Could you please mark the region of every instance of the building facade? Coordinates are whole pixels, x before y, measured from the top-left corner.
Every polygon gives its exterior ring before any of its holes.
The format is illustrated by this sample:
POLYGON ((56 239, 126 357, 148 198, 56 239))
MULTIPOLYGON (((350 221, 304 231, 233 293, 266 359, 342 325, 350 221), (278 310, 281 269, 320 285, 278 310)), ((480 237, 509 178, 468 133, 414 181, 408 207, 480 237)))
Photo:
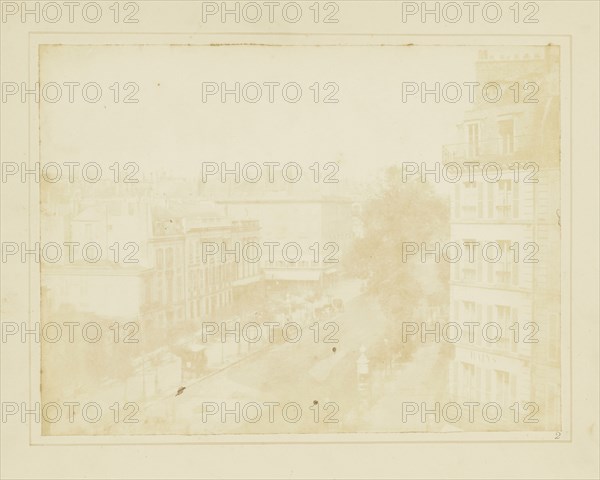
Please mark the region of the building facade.
POLYGON ((561 282, 559 63, 558 47, 536 47, 517 56, 491 55, 482 50, 476 65, 477 81, 481 84, 495 82, 502 90, 502 98, 496 102, 478 100, 458 127, 458 143, 444 146, 443 159, 447 167, 459 165, 464 174, 454 186, 451 201, 451 240, 463 246, 461 260, 451 265, 450 307, 449 320, 462 325, 470 321, 475 334, 471 337, 463 327, 463 336, 455 345, 455 355, 449 373, 450 395, 463 401, 498 402, 502 406, 507 429, 545 429, 560 430, 561 408, 560 330, 561 282), (524 416, 535 411, 533 423, 523 424, 524 416), (520 410, 519 423, 510 407, 520 410), (465 173, 469 167, 474 173, 471 179, 465 173))
POLYGON ((262 246, 261 266, 266 281, 276 282, 295 283, 301 285, 327 285, 339 271, 340 262, 352 238, 352 203, 347 199, 340 197, 289 195, 271 195, 258 198, 227 199, 218 201, 225 207, 226 215, 236 219, 257 218, 261 228, 259 242, 262 246), (277 244, 272 247, 273 256, 268 255, 268 241, 277 244))
MULTIPOLYGON (((199 329, 202 321, 215 321, 230 311, 237 291, 259 288, 263 278, 259 265, 238 259, 233 255, 221 255, 222 251, 231 250, 236 242, 241 246, 258 239, 260 226, 256 220, 234 221, 222 215, 222 209, 211 203, 198 200, 157 197, 143 186, 123 191, 111 184, 104 193, 98 190, 84 193, 75 206, 71 204, 68 210, 54 207, 51 215, 47 215, 48 228, 43 228, 43 242, 77 242, 82 245, 94 243, 102 250, 103 257, 93 263, 79 255, 72 262, 65 256, 57 263, 42 262, 43 301, 46 312, 66 306, 80 312, 89 312, 112 319, 136 322, 148 329, 166 332, 192 332, 199 329)), ((151 338, 165 338, 159 335, 151 338)))

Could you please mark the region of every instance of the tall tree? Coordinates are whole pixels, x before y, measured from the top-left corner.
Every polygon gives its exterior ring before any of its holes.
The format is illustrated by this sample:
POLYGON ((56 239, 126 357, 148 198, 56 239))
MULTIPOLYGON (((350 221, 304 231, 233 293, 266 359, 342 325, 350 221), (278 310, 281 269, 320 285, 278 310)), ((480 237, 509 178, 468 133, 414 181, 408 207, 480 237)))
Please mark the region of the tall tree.
POLYGON ((352 273, 367 280, 367 290, 378 297, 385 313, 394 321, 409 321, 415 308, 422 300, 434 298, 438 302, 447 295, 448 275, 448 264, 442 260, 437 264, 431 255, 427 257, 427 263, 422 263, 420 253, 403 260, 403 245, 413 241, 420 249, 424 243, 430 249, 436 241, 442 244, 449 238, 449 200, 435 191, 431 185, 417 180, 403 183, 401 167, 391 167, 386 172, 376 194, 366 202, 362 210, 362 236, 356 240, 350 253, 347 266, 352 273))

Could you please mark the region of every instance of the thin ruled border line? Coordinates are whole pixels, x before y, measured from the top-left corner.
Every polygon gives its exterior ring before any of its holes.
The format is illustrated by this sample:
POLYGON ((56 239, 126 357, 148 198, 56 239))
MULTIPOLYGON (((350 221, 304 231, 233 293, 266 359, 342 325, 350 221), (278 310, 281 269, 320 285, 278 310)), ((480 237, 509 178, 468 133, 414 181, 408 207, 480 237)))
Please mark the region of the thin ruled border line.
MULTIPOLYGON (((569 284, 567 290, 569 294, 569 317, 568 321, 569 333, 569 423, 569 439, 521 440, 486 439, 464 440, 348 440, 335 441, 316 439, 312 441, 301 440, 293 441, 245 441, 224 439, 220 441, 160 442, 146 441, 142 442, 78 443, 32 443, 32 424, 29 429, 29 446, 129 446, 152 445, 258 445, 301 444, 305 445, 318 444, 423 444, 490 443, 494 444, 517 443, 573 443, 572 422, 573 418, 572 343, 572 261, 573 252, 572 243, 573 238, 572 215, 573 211, 572 200, 572 180, 573 158, 572 152, 573 84, 572 54, 573 40, 570 34, 434 34, 340 33, 305 33, 207 32, 43 32, 28 32, 28 61, 29 69, 28 80, 31 81, 31 35, 111 35, 115 36, 126 35, 164 35, 187 36, 227 35, 294 36, 316 37, 320 36, 361 37, 523 37, 562 38, 568 39, 569 57, 569 164, 568 172, 569 176, 569 284)), ((257 434, 251 436, 304 436, 309 435, 323 437, 341 436, 422 435, 444 435, 444 433, 408 432, 389 433, 385 432, 363 433, 292 434, 257 434)), ((287 45, 279 43, 275 44, 251 44, 245 43, 244 46, 256 46, 260 45, 310 47, 320 46, 343 47, 402 47, 408 44, 299 44, 287 45)), ((549 430, 540 432, 463 432, 464 435, 520 435, 553 433, 549 430)), ((138 44, 108 44, 95 43, 91 44, 63 44, 67 46, 97 46, 112 45, 125 46, 148 45, 144 43, 138 44)), ((31 159, 31 108, 28 109, 28 137, 28 158, 31 159)), ((29 397, 31 402, 32 347, 30 343, 29 348, 29 397)), ((31 237, 31 183, 28 187, 28 206, 29 232, 31 237)), ((40 104, 38 104, 38 162, 41 161, 40 134, 40 104)), ((31 267, 28 274, 29 301, 29 322, 31 325, 31 267)), ((445 44, 443 45, 413 45, 416 46, 479 46, 471 44, 445 44)), ((185 42, 180 46, 214 46, 214 44, 192 44, 185 42)), ((130 435, 130 437, 167 436, 172 435, 152 434, 150 435, 130 435)), ((231 42, 221 46, 239 46, 243 44, 231 42)), ((74 436, 48 436, 57 440, 61 438, 70 438, 74 436)), ((38 43, 38 81, 40 72, 39 47, 38 43)), ((487 44, 484 46, 505 46, 505 44, 487 44)), ((564 368, 561 360, 561 386, 564 368)), ((94 435, 83 436, 82 440, 86 440, 94 435)), ((561 64, 560 68, 562 74, 563 57, 561 54, 561 64)), ((561 347, 564 342, 561 329, 561 347)), ((561 205, 564 198, 561 190, 561 205)), ((41 243, 41 221, 39 226, 41 243)), ((41 287, 41 262, 40 264, 40 283, 41 287)), ((457 435, 449 431, 446 435, 457 435)), ((228 434, 214 436, 236 436, 228 434)), ((561 132, 564 124, 561 118, 561 132)), ((544 44, 524 44, 536 46, 544 44)), ((561 410, 565 405, 561 400, 561 410)), ((161 44, 149 44, 156 47, 161 44)), ((563 76, 559 78, 561 86, 563 76)), ((563 103, 561 98, 561 113, 563 103)), ((181 438, 182 434, 175 437, 181 438)), ((563 390, 561 387, 561 399, 563 390)), ((112 437, 123 437, 116 435, 112 437)))
MULTIPOLYGON (((425 442, 430 443, 439 443, 435 441, 424 440, 420 441, 373 441, 351 442, 325 442, 328 443, 421 443, 425 442)), ((522 441, 517 440, 476 440, 467 442, 501 442, 503 443, 508 442, 520 442, 522 441)), ((282 443, 287 443, 285 442, 244 442, 240 444, 272 443, 277 444, 282 443)), ((336 46, 383 46, 385 45, 370 44, 365 45, 333 45, 336 46)), ((522 442, 531 443, 529 442, 537 443, 549 441, 554 441, 552 440, 529 440, 527 441, 523 441, 522 442)), ((333 434, 319 434, 319 436, 343 435, 347 435, 349 434, 338 433, 333 434)), ((462 441, 457 440, 455 441, 443 441, 440 443, 454 443, 458 442, 463 443, 467 443, 462 441)), ((572 442, 572 433, 569 427, 569 437, 570 437, 568 441, 564 440, 563 442, 572 442)), ((375 435, 388 434, 387 432, 385 433, 381 432, 381 433, 374 432, 372 433, 367 433, 366 435, 375 435)), ((572 176, 569 177, 570 183, 570 194, 572 197, 572 176)), ((309 444, 314 443, 325 443, 320 441, 314 442, 290 442, 293 443, 305 443, 309 444)), ((571 402, 572 400, 572 378, 570 378, 569 381, 571 393, 571 402)), ((401 433, 391 433, 390 435, 398 434, 403 435, 409 434, 411 432, 403 432, 401 433)), ((570 407, 570 420, 572 424, 572 402, 570 407)), ((325 46, 323 45, 293 45, 296 46, 325 46)), ((475 433, 494 434, 494 432, 473 432, 475 433)), ((570 101, 570 110, 571 116, 570 121, 572 118, 572 105, 570 101)), ((570 226, 570 237, 572 240, 572 226, 570 226)), ((572 247, 570 250, 570 262, 572 259, 572 247)), ((216 442, 217 444, 224 443, 237 443, 235 442, 224 442, 216 442)), ((569 334, 570 346, 572 346, 572 339, 569 334)), ((133 44, 117 44, 122 46, 131 45, 135 45, 133 44)), ((572 349, 570 349, 569 354, 572 360, 572 349)), ((572 374, 572 361, 570 361, 570 369, 572 374)), ((200 44, 197 46, 211 46, 210 44, 206 45, 200 44)), ((395 45, 391 44, 385 46, 403 46, 401 45, 395 45)), ((193 444, 195 443, 184 442, 181 444, 193 444)), ((572 213, 572 201, 570 204, 570 210, 572 213)), ((513 433, 522 434, 527 432, 515 432, 513 433)), ((112 32, 102 32, 105 34, 112 34, 112 32)), ((101 46, 104 44, 91 44, 97 46, 101 46)), ((135 445, 130 443, 124 443, 124 445, 135 445)), ((572 78, 572 68, 571 69, 570 74, 570 78, 572 78)), ((572 277, 572 273, 570 268, 570 280, 572 277)), ((215 444, 215 442, 209 442, 205 444, 215 444)), ((572 42, 570 42, 570 48, 572 51, 572 42)), ((570 57, 570 66, 572 67, 572 61, 570 57)), ((294 435, 308 435, 306 434, 291 434, 294 435)), ((561 35, 565 37, 570 37, 570 35, 561 35)), ((572 314, 572 305, 569 306, 571 307, 570 311, 572 314)), ((571 314, 569 321, 571 322, 572 318, 571 314)), ((413 432, 422 434, 424 432, 413 432)), ((281 435, 291 435, 289 434, 278 434, 281 435)), ((572 83, 570 87, 572 93, 572 83)), ((571 297, 570 299, 570 304, 572 304, 571 297)), ((572 123, 570 129, 572 132, 572 123)), ((364 432, 359 435, 365 435, 364 432)), ((505 433, 503 432, 495 432, 498 433, 505 433)), ((38 107, 38 114, 39 112, 39 105, 38 107)), ((571 288, 571 281, 569 287, 571 288)), ((30 440, 31 438, 31 431, 30 433, 30 440)), ((112 443, 106 445, 113 445, 112 443)), ((183 45, 189 45, 188 43, 183 45)), ((236 45, 235 43, 230 45, 236 45)), ((464 432, 468 434, 470 432, 464 432)), ((156 444, 155 442, 150 444, 156 444)), ((173 444, 172 442, 167 444, 173 444)), ((79 443, 74 445, 80 445, 79 443)), ((79 46, 77 45, 71 45, 74 46, 79 46)), ((383 36, 384 34, 380 34, 383 36)), ((276 44, 272 46, 276 46, 276 44)), ((572 164, 571 169, 572 171, 572 164)), ((31 358, 30 363, 31 365, 31 358)))

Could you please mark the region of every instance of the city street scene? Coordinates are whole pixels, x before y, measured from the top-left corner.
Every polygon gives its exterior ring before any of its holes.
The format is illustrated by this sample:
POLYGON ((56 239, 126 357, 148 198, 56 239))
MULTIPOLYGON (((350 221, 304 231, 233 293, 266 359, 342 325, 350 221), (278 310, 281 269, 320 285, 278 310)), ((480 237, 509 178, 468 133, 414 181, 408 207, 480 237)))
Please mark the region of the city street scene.
POLYGON ((104 92, 99 103, 40 103, 40 373, 43 435, 182 435, 501 432, 561 432, 564 426, 561 293, 560 59, 558 46, 330 46, 316 47, 159 45, 91 46, 45 45, 40 51, 40 80, 54 81, 59 71, 74 81, 96 78, 104 92), (121 73, 117 84, 100 82, 104 70, 121 73))

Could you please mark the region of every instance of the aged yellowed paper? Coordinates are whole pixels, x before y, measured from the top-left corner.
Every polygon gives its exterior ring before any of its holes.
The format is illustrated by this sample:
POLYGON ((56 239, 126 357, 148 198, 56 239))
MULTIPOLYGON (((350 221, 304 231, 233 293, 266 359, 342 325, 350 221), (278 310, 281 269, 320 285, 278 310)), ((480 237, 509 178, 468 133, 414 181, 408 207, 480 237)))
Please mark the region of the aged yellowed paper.
POLYGON ((598 472, 598 18, 598 4, 589 2, 2 2, 2 478, 424 478, 597 478, 598 472))

